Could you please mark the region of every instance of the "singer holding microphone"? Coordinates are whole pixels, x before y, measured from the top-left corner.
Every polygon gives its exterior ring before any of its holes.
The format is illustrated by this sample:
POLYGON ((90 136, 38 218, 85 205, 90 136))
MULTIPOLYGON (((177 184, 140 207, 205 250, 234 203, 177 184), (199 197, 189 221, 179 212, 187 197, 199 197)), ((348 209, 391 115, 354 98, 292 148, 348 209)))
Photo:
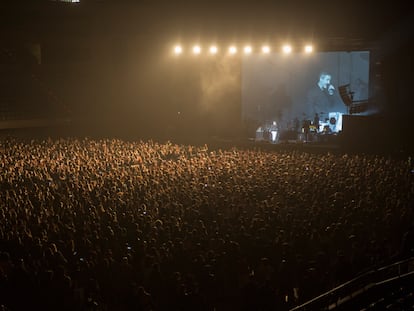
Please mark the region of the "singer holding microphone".
POLYGON ((318 114, 326 114, 330 112, 345 112, 345 107, 342 103, 338 95, 335 87, 331 84, 332 76, 331 74, 323 70, 319 75, 319 80, 311 88, 308 92, 306 106, 307 112, 309 116, 313 116, 317 113, 318 114))

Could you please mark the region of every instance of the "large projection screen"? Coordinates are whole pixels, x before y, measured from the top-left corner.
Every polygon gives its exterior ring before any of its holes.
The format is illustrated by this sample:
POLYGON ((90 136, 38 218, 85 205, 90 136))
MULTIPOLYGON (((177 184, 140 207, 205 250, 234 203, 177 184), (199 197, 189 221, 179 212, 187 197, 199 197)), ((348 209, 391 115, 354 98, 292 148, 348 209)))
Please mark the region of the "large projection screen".
POLYGON ((354 51, 350 52, 321 52, 309 54, 301 53, 294 53, 288 54, 278 53, 245 55, 242 59, 241 85, 242 121, 260 124, 277 121, 280 129, 288 126, 296 118, 300 120, 312 120, 317 112, 321 120, 328 117, 330 113, 347 113, 347 107, 343 102, 338 91, 339 86, 349 84, 353 94, 353 101, 368 100, 370 59, 369 51, 354 51), (322 91, 329 94, 322 95, 329 99, 318 97, 317 92, 322 91), (318 83, 324 79, 325 79, 326 90, 318 83), (326 74, 330 79, 326 80, 326 74))

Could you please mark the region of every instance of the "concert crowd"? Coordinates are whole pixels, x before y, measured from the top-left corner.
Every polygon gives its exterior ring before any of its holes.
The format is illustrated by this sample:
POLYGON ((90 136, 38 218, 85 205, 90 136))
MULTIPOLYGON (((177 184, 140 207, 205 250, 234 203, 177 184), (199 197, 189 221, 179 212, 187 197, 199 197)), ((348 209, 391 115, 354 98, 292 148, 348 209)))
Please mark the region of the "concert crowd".
POLYGON ((13 139, 0 145, 0 305, 6 310, 285 310, 320 294, 372 267, 377 267, 414 255, 413 164, 410 158, 403 159, 364 154, 315 153, 296 150, 224 149, 150 141, 130 141, 115 139, 64 139, 27 140, 13 139))

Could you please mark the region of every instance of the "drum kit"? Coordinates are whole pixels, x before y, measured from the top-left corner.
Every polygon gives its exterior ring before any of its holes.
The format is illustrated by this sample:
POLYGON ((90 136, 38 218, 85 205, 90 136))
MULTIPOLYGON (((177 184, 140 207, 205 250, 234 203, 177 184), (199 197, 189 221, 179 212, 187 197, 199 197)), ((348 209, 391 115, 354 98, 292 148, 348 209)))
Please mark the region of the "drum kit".
POLYGON ((323 116, 326 114, 323 112, 320 113, 321 119, 318 124, 314 124, 314 122, 310 122, 309 132, 314 133, 337 133, 341 131, 342 129, 342 117, 343 113, 339 112, 331 112, 327 113, 327 117, 323 118, 323 116))
POLYGON ((329 112, 328 114, 328 118, 325 119, 325 122, 320 122, 320 126, 319 128, 321 132, 325 131, 329 131, 331 133, 337 133, 341 131, 342 129, 342 119, 343 113, 337 112, 329 112))
POLYGON ((337 112, 332 112, 326 113, 322 112, 318 115, 321 116, 321 120, 316 124, 310 120, 304 120, 302 124, 302 129, 299 135, 298 139, 301 141, 307 141, 309 142, 318 141, 318 137, 321 135, 326 135, 339 133, 342 129, 342 117, 343 113, 337 112), (326 117, 323 116, 326 114, 326 117))

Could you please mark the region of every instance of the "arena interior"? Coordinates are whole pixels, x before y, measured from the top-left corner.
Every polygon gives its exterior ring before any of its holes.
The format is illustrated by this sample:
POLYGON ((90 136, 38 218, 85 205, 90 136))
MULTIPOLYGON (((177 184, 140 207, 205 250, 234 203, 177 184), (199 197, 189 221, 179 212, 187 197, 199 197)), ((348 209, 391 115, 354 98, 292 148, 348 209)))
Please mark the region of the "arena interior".
POLYGON ((21 1, 0 3, 0 311, 40 310, 95 311, 225 310, 414 310, 414 132, 411 128, 413 116, 413 10, 398 0, 392 8, 372 1, 331 4, 322 3, 265 1, 193 2, 84 0, 44 1, 33 2, 21 1))

